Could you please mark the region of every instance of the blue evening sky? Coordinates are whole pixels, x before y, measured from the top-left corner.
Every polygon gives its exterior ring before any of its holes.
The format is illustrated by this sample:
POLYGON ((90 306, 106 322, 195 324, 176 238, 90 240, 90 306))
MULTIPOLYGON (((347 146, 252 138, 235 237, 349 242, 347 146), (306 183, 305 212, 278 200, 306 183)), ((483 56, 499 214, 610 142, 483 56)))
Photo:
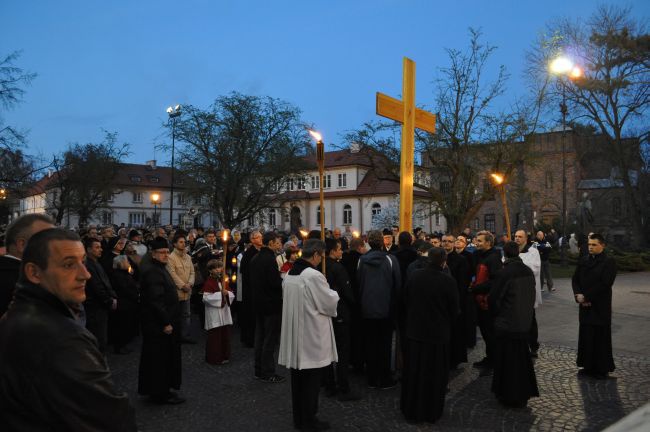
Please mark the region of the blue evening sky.
MULTIPOLYGON (((47 157, 73 143, 97 142, 103 137, 102 129, 119 132, 119 140, 132 144, 129 160, 138 164, 154 157, 154 144, 166 139, 161 125, 166 119, 165 107, 178 103, 207 107, 216 97, 233 91, 281 98, 301 108, 304 120, 315 124, 329 143, 339 143, 341 134, 375 117, 375 91, 381 91, 397 98, 401 92, 402 56, 410 57, 417 62, 417 103, 433 110, 433 82, 438 67, 448 64, 444 48, 466 48, 469 27, 482 28, 484 41, 499 47, 491 63, 493 70, 503 63, 512 75, 508 85, 509 93, 501 101, 504 106, 525 92, 521 75, 525 52, 548 21, 557 17, 588 17, 599 3, 588 0, 460 0, 456 1, 424 0, 269 0, 265 1, 203 0, 172 1, 128 0, 102 1, 93 0, 1 0, 0 5, 0 56, 15 50, 24 51, 16 65, 39 75, 27 91, 23 103, 2 115, 6 123, 29 131, 27 152, 47 157)), ((609 1, 609 3, 632 7, 635 15, 648 17, 650 1, 609 1)), ((160 164, 169 162, 169 154, 155 154, 160 164)))

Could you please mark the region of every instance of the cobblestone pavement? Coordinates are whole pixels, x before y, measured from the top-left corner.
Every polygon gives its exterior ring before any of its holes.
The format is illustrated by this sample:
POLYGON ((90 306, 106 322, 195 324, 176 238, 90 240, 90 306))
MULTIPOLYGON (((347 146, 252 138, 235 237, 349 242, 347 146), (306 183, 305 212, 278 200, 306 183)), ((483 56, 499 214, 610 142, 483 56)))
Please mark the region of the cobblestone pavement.
MULTIPOLYGON (((532 399, 525 409, 505 409, 497 403, 490 391, 491 377, 478 377, 478 371, 466 363, 452 375, 443 417, 434 425, 411 425, 405 422, 399 409, 399 387, 389 390, 371 390, 364 387, 362 377, 353 376, 353 385, 363 396, 362 401, 340 402, 321 395, 319 417, 328 420, 335 431, 431 431, 438 430, 461 431, 533 430, 601 430, 650 400, 650 360, 633 357, 616 356, 616 379, 602 381, 577 377, 575 363, 575 349, 543 344, 535 367, 541 397, 532 399)), ((183 381, 181 392, 188 400, 185 404, 174 406, 157 406, 136 395, 139 351, 126 356, 109 355, 109 360, 116 385, 129 394, 136 409, 140 431, 292 431, 289 381, 279 384, 262 383, 252 378, 252 349, 242 348, 235 336, 231 362, 223 366, 211 366, 204 362, 204 339, 200 338, 198 345, 183 345, 183 381)), ((470 362, 481 358, 484 346, 480 343, 470 353, 470 362)), ((288 371, 280 366, 277 371, 288 378, 288 371)))

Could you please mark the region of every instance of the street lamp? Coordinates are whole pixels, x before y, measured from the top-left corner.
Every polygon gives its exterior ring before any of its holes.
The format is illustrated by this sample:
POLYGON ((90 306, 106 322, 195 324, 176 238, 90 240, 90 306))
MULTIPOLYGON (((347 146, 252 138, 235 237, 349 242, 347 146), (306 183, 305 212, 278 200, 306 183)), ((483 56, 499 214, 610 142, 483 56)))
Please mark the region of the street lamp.
MULTIPOLYGON (((566 82, 561 81, 562 95, 562 101, 560 104, 560 110, 562 117, 561 161, 562 165, 562 212, 561 219, 562 241, 560 248, 561 265, 566 268, 567 264, 566 249, 567 244, 566 235, 567 203, 567 186, 566 163, 566 117, 568 112, 566 102, 566 82)), ((573 63, 575 62, 564 56, 560 56, 551 61, 549 68, 551 73, 559 77, 565 77, 571 79, 577 79, 582 77, 583 73, 582 69, 573 63)))
POLYGON ((154 227, 157 227, 157 206, 160 202, 160 194, 156 193, 152 193, 150 197, 151 202, 154 206, 154 227))
POLYGON ((491 173, 490 176, 494 184, 499 190, 502 202, 504 212, 505 216, 506 230, 506 235, 509 242, 511 239, 511 228, 510 223, 509 212, 507 202, 505 186, 505 179, 504 175, 497 173, 491 173))
POLYGON ((173 210, 174 188, 174 177, 175 165, 174 161, 175 149, 175 134, 176 120, 181 114, 181 105, 177 105, 173 107, 172 106, 168 107, 166 111, 172 124, 172 144, 171 175, 170 198, 170 225, 173 225, 173 210))

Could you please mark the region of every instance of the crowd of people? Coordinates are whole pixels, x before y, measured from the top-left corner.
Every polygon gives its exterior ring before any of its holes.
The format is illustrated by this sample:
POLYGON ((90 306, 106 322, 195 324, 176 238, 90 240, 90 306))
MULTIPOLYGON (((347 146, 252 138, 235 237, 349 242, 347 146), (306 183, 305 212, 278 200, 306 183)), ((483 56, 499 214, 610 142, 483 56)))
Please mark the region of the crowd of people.
MULTIPOLYGON (((180 404, 186 400, 179 392, 182 379, 182 344, 198 343, 192 316, 205 332, 205 362, 223 366, 231 361, 233 325, 237 325, 242 349, 253 348, 253 377, 263 383, 283 383, 286 378, 276 370, 278 364, 290 369, 293 421, 298 430, 326 430, 330 424, 317 417, 319 390, 345 403, 360 400, 362 392, 351 386, 350 373, 363 375, 369 389, 390 389, 401 383, 401 409, 408 422, 434 422, 442 416, 450 373, 468 360, 468 351, 477 345, 477 326, 485 347, 484 358, 473 364, 482 376, 491 376, 494 396, 506 407, 520 407, 539 394, 533 365, 539 349, 536 315, 544 286, 554 292, 548 257, 554 242, 542 232, 515 231, 513 241, 486 231, 451 233, 399 232, 398 226, 354 236, 334 228, 322 242, 320 231, 303 232, 300 236, 272 231, 226 232, 210 229, 181 230, 166 226, 148 230, 109 226, 75 232, 57 228, 46 215, 26 215, 18 219, 5 231, 6 249, 0 261, 0 377, 0 421, 12 430, 46 430, 54 424, 70 430, 136 430, 134 412, 126 396, 113 387, 106 358, 109 348, 117 355, 136 355, 129 347, 141 335, 138 393, 159 404, 180 404)), ((580 260, 572 281, 580 322, 577 364, 582 374, 601 379, 614 369, 611 342, 611 290, 616 274, 615 262, 604 253, 605 241, 598 233, 589 236, 587 255, 580 260)))

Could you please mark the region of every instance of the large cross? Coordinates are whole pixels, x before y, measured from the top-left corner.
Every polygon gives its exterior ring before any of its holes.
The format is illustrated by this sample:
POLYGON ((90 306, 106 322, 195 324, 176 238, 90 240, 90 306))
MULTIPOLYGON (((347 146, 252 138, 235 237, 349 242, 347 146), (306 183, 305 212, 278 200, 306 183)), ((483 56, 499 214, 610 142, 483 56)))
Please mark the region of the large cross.
POLYGON ((432 133, 435 133, 436 115, 415 107, 415 62, 408 58, 404 57, 403 62, 403 85, 402 89, 403 101, 398 100, 381 93, 377 92, 376 97, 376 114, 402 123, 401 140, 400 186, 400 231, 412 232, 413 193, 414 175, 414 136, 416 128, 432 133))

